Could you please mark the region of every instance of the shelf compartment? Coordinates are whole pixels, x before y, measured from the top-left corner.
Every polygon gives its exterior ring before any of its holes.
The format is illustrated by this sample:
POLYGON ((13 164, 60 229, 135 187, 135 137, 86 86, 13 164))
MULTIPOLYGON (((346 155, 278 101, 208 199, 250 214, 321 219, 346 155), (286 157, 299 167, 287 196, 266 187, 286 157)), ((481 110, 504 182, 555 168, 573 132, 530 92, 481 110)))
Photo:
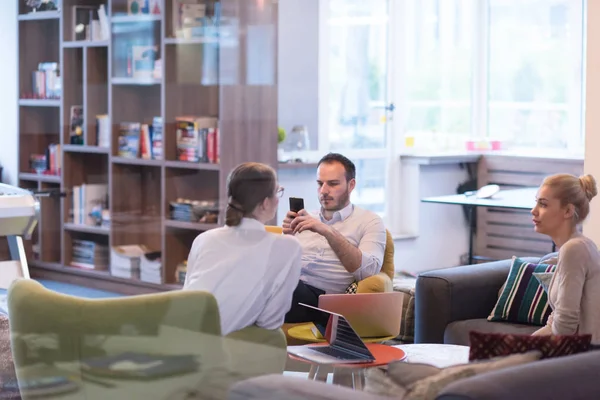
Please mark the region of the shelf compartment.
MULTIPOLYGON (((60 60, 60 46, 59 29, 60 21, 58 17, 53 19, 41 19, 33 20, 25 24, 19 24, 19 94, 20 98, 27 99, 34 97, 32 73, 37 70, 40 62, 54 62, 58 63, 60 60)), ((60 75, 62 76, 62 65, 58 65, 61 71, 60 75)))
MULTIPOLYGON (((89 271, 107 272, 109 269, 110 258, 109 245, 109 235, 103 232, 99 233, 95 232, 72 229, 67 230, 65 225, 64 240, 64 251, 65 249, 64 263, 65 267, 69 267, 89 271), (106 258, 106 262, 101 265, 95 265, 92 267, 77 265, 73 265, 74 243, 78 240, 89 241, 101 246, 105 246, 107 250, 105 254, 106 258)), ((70 224, 71 227, 74 224, 70 224)))
POLYGON ((139 82, 146 82, 153 83, 154 61, 162 58, 161 51, 161 24, 156 23, 156 16, 149 16, 150 18, 143 16, 134 15, 132 16, 114 17, 111 25, 112 35, 111 49, 112 55, 112 73, 113 83, 120 83, 118 79, 129 78, 137 78, 139 82), (115 23, 114 18, 119 21, 128 23, 115 23))
POLYGON ((106 116, 105 121, 107 131, 108 129, 106 144, 102 143, 103 145, 110 146, 110 118, 108 118, 109 110, 109 93, 108 84, 109 80, 108 65, 108 48, 104 47, 90 47, 85 49, 86 54, 85 73, 85 79, 86 83, 84 96, 85 106, 84 110, 86 131, 85 144, 93 146, 100 144, 98 135, 103 134, 98 131, 98 116, 106 116))
POLYGON ((161 93, 160 86, 113 86, 112 91, 112 115, 111 122, 113 131, 112 138, 112 147, 114 156, 118 156, 119 140, 119 132, 121 123, 129 123, 152 124, 154 117, 161 115, 161 93))
MULTIPOLYGON (((83 70, 85 61, 82 48, 74 48, 64 52, 63 56, 63 60, 61 79, 63 79, 63 125, 63 144, 77 144, 71 142, 71 135, 75 128, 72 123, 79 124, 85 135, 84 116, 81 114, 72 115, 72 108, 77 107, 84 108, 84 77, 83 70)), ((79 139, 83 140, 83 136, 79 139)))
MULTIPOLYGON (((61 240, 61 199, 53 197, 45 197, 40 200, 40 211, 39 230, 41 250, 40 259, 41 261, 53 263, 60 263, 62 247, 61 240)), ((40 189, 44 190, 51 189, 60 189, 60 184, 42 182, 40 189)))
POLYGON ((215 171, 199 170, 191 170, 175 168, 165 168, 165 174, 164 191, 165 195, 164 214, 166 219, 170 219, 170 214, 169 203, 174 202, 178 199, 205 201, 217 201, 217 207, 220 207, 219 202, 219 173, 215 171))
POLYGON ((177 284, 176 279, 176 274, 177 266, 182 262, 187 260, 193 243, 195 239, 200 233, 200 232, 189 230, 167 230, 165 233, 165 252, 163 255, 163 260, 165 283, 170 284, 177 284))
POLYGON ((55 108, 41 107, 21 107, 19 111, 19 170, 22 172, 35 172, 31 169, 30 160, 30 155, 35 154, 44 155, 51 144, 60 144, 60 116, 59 109, 55 108))
POLYGON ((162 171, 161 167, 123 164, 112 164, 111 213, 111 228, 112 246, 131 244, 142 244, 153 250, 162 250, 162 224, 161 199, 162 171))
MULTIPOLYGON (((84 214, 83 219, 74 220, 74 214, 75 194, 74 190, 75 186, 80 186, 84 184, 93 185, 106 185, 106 193, 108 193, 109 173, 109 167, 108 154, 92 153, 65 152, 63 161, 64 163, 63 171, 64 187, 68 190, 68 194, 63 203, 64 222, 90 223, 84 214)), ((108 208, 107 199, 95 199, 93 204, 89 202, 89 206, 83 208, 91 211, 92 207, 98 201, 103 201, 103 207, 108 208)), ((88 193, 97 193, 98 189, 91 189, 95 192, 88 193)))

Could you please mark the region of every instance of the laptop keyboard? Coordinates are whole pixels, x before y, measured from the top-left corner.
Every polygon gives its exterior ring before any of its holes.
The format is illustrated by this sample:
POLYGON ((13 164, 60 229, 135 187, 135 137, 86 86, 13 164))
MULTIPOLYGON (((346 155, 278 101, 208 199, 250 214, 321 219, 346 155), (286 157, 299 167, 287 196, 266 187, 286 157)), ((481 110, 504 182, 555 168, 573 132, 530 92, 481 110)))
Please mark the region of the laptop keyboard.
POLYGON ((312 350, 334 357, 341 360, 354 360, 367 358, 359 355, 352 355, 345 352, 341 350, 328 346, 319 346, 317 347, 311 347, 312 350))

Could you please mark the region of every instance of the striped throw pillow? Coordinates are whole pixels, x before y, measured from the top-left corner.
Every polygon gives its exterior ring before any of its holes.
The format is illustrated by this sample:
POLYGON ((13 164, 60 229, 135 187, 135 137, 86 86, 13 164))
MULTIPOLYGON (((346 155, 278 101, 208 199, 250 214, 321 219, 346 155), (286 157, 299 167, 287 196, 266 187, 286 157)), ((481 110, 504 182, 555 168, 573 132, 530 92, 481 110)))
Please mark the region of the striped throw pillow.
POLYGON ((538 280, 533 274, 540 273, 554 272, 557 265, 545 264, 537 264, 526 262, 517 257, 513 257, 509 274, 507 280, 495 306, 488 317, 488 321, 502 321, 538 325, 542 326, 546 324, 548 318, 551 312, 551 308, 548 302, 548 297, 546 292, 538 280))

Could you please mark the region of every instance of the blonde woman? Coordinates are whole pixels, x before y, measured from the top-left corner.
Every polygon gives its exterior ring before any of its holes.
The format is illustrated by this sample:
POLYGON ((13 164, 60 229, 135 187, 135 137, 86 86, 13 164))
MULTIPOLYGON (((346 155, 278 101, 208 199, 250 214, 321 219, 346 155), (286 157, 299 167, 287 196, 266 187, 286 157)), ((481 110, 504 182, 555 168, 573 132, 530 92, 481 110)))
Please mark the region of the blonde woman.
POLYGON ((531 211, 535 231, 549 236, 559 249, 557 267, 549 286, 549 301, 553 311, 546 325, 534 333, 534 335, 555 335, 592 334, 592 344, 600 344, 600 255, 597 246, 592 240, 580 233, 577 228, 589 214, 590 202, 598 193, 596 181, 590 174, 579 177, 568 174, 557 174, 546 178, 538 190, 535 207, 531 211))

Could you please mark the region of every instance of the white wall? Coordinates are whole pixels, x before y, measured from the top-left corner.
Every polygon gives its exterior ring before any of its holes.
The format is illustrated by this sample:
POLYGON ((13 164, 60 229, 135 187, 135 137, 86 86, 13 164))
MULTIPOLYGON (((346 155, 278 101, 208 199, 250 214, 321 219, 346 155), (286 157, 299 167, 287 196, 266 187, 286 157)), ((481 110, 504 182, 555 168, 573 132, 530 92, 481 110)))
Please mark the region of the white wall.
MULTIPOLYGON (((460 265, 460 257, 468 251, 468 227, 460 206, 419 203, 419 237, 412 239, 404 239, 395 241, 395 264, 396 270, 404 270, 415 273, 427 270, 450 267, 460 265)), ((316 171, 314 167, 297 169, 283 169, 279 171, 279 184, 285 188, 285 193, 279 204, 278 215, 278 224, 280 225, 289 207, 289 197, 303 197, 305 201, 305 207, 310 210, 318 210, 320 206, 318 202, 316 180, 316 171)), ((441 165, 421 166, 419 185, 419 198, 442 195, 454 194, 459 183, 467 179, 467 172, 455 164, 441 165)))
MULTIPOLYGON (((599 154, 600 144, 600 113, 598 112, 600 107, 600 49, 597 45, 596 38, 600 38, 600 1, 588 1, 587 6, 587 36, 586 40, 587 44, 586 55, 587 59, 586 72, 586 77, 585 128, 586 132, 585 139, 585 152, 584 169, 585 173, 592 174, 600 183, 600 158, 599 154)), ((590 215, 583 227, 584 233, 597 243, 600 247, 600 202, 597 197, 592 203, 590 215)))
POLYGON ((18 96, 18 87, 17 78, 18 74, 17 31, 18 24, 17 17, 18 1, 4 1, 0 15, 0 53, 2 57, 0 64, 0 120, 2 124, 0 130, 0 164, 3 168, 3 181, 12 184, 17 184, 18 168, 18 106, 17 102, 18 96))

